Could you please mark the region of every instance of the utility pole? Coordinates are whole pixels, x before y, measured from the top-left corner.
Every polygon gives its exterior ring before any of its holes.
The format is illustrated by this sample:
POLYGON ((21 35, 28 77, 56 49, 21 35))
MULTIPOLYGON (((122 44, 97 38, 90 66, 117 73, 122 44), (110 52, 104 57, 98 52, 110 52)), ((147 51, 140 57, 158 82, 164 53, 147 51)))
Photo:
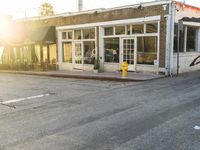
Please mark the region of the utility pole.
POLYGON ((83 0, 78 0, 78 10, 79 12, 83 10, 83 0))

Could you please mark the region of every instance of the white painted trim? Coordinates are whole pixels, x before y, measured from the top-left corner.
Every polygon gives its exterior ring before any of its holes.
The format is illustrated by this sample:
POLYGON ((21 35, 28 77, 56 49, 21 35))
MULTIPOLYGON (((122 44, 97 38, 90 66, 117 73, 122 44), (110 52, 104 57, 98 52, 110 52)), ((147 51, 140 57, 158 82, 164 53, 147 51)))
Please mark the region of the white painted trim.
POLYGON ((62 32, 57 32, 58 36, 58 63, 62 63, 63 62, 63 58, 62 45, 62 32))
POLYGON ((92 23, 82 24, 76 25, 62 26, 58 26, 57 25, 56 30, 61 30, 59 31, 70 29, 76 29, 81 28, 92 27, 99 26, 103 27, 108 26, 128 24, 137 23, 142 23, 152 21, 159 21, 161 20, 161 16, 159 15, 157 16, 146 17, 138 18, 130 19, 118 20, 112 21, 102 22, 92 23))
POLYGON ((183 22, 184 25, 191 26, 200 27, 200 23, 194 22, 183 22))
POLYGON ((195 40, 196 44, 195 45, 197 53, 198 52, 200 52, 200 28, 198 28, 196 32, 196 42, 195 40))
POLYGON ((161 1, 153 1, 149 2, 139 3, 136 4, 123 6, 111 8, 106 9, 102 8, 98 9, 89 10, 78 12, 73 12, 58 14, 57 15, 41 17, 41 16, 36 17, 28 18, 17 19, 17 21, 30 20, 42 20, 54 18, 59 17, 69 17, 79 15, 89 14, 93 14, 97 12, 98 13, 107 12, 115 10, 125 9, 132 8, 138 8, 138 6, 142 5, 144 7, 155 6, 159 5, 163 5, 170 4, 172 0, 165 0, 161 1))
POLYGON ((98 41, 98 37, 97 33, 98 27, 95 27, 95 61, 97 59, 98 60, 100 59, 96 57, 98 57, 98 52, 99 54, 98 50, 97 46, 98 46, 97 42, 98 43, 97 39, 98 41))
POLYGON ((136 37, 140 37, 147 36, 147 37, 152 36, 159 36, 159 34, 157 33, 148 33, 144 34, 139 34, 125 35, 117 35, 107 36, 103 36, 103 38, 121 38, 134 37, 132 38, 136 37))

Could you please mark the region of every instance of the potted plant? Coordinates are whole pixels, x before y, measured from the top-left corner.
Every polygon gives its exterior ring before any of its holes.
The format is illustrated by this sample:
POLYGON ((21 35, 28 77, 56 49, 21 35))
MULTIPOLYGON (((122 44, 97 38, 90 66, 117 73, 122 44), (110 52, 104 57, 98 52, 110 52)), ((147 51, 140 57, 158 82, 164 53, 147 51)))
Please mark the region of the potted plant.
POLYGON ((100 68, 100 64, 99 60, 95 60, 94 65, 94 73, 98 73, 100 68))

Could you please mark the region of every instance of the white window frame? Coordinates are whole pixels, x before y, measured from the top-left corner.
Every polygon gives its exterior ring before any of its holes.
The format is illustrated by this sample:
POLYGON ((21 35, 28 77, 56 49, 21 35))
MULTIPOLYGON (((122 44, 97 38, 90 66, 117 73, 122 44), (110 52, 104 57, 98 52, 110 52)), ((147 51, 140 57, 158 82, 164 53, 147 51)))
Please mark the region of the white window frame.
MULTIPOLYGON (((83 56, 84 54, 83 43, 89 41, 95 42, 95 55, 97 55, 97 28, 95 27, 87 27, 83 28, 78 28, 68 29, 61 31, 61 42, 57 42, 60 43, 60 46, 57 47, 61 48, 62 56, 62 61, 60 62, 70 64, 74 64, 73 60, 74 60, 75 55, 73 54, 74 52, 74 43, 80 42, 81 43, 82 43, 83 56), (63 59, 63 42, 71 42, 72 44, 72 63, 64 62, 63 59), (83 30, 86 29, 93 29, 91 28, 95 29, 95 38, 93 39, 84 39, 83 36, 83 30), (75 30, 81 30, 81 39, 75 40, 75 30), (68 39, 68 32, 72 32, 73 39, 72 37, 72 39, 68 39), (66 39, 62 39, 62 33, 65 32, 66 32, 66 39)), ((86 65, 92 65, 90 64, 85 64, 86 65)), ((84 63, 83 61, 83 66, 84 64, 84 63)), ((59 32, 58 33, 59 35, 59 32)))
MULTIPOLYGON (((130 19, 118 20, 103 22, 92 23, 75 25, 64 26, 56 27, 57 32, 58 31, 58 35, 60 35, 59 33, 63 31, 64 30, 81 28, 84 29, 84 28, 97 27, 99 28, 99 33, 98 35, 99 37, 95 39, 97 46, 97 40, 100 40, 98 41, 99 45, 99 57, 102 57, 101 62, 102 63, 104 63, 104 27, 120 25, 136 24, 147 23, 154 23, 158 22, 158 33, 152 33, 145 36, 157 36, 158 41, 157 44, 158 44, 157 48, 157 52, 158 56, 157 55, 158 65, 158 72, 159 70, 159 63, 160 45, 160 23, 161 17, 159 14, 158 16, 154 16, 137 18, 130 19)), ((138 35, 139 34, 132 35, 128 35, 126 32, 126 34, 125 36, 123 35, 119 37, 128 37, 144 36, 144 34, 138 35)), ((60 46, 61 44, 60 41, 58 46, 59 50, 58 50, 60 53, 60 46)), ((108 37, 116 37, 114 36, 105 36, 108 37)), ((132 33, 132 28, 129 29, 131 30, 130 32, 132 33)), ((125 31, 127 32, 127 30, 125 31)), ((97 37, 97 34, 96 35, 97 37)), ((96 48, 97 50, 97 47, 96 48)))

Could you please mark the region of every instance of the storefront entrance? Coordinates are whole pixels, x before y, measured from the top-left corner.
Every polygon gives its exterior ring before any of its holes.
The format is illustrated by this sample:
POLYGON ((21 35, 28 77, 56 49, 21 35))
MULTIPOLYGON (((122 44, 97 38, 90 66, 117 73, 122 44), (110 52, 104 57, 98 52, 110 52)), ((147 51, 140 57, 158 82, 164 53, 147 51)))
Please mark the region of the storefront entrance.
POLYGON ((135 48, 136 42, 135 38, 122 38, 122 42, 121 40, 122 46, 122 63, 125 62, 127 62, 129 66, 128 67, 128 71, 135 71, 136 58, 135 55, 136 57, 136 52, 135 48))
POLYGON ((73 56, 74 60, 74 69, 81 69, 79 70, 83 69, 83 46, 82 42, 74 42, 74 58, 73 56))

